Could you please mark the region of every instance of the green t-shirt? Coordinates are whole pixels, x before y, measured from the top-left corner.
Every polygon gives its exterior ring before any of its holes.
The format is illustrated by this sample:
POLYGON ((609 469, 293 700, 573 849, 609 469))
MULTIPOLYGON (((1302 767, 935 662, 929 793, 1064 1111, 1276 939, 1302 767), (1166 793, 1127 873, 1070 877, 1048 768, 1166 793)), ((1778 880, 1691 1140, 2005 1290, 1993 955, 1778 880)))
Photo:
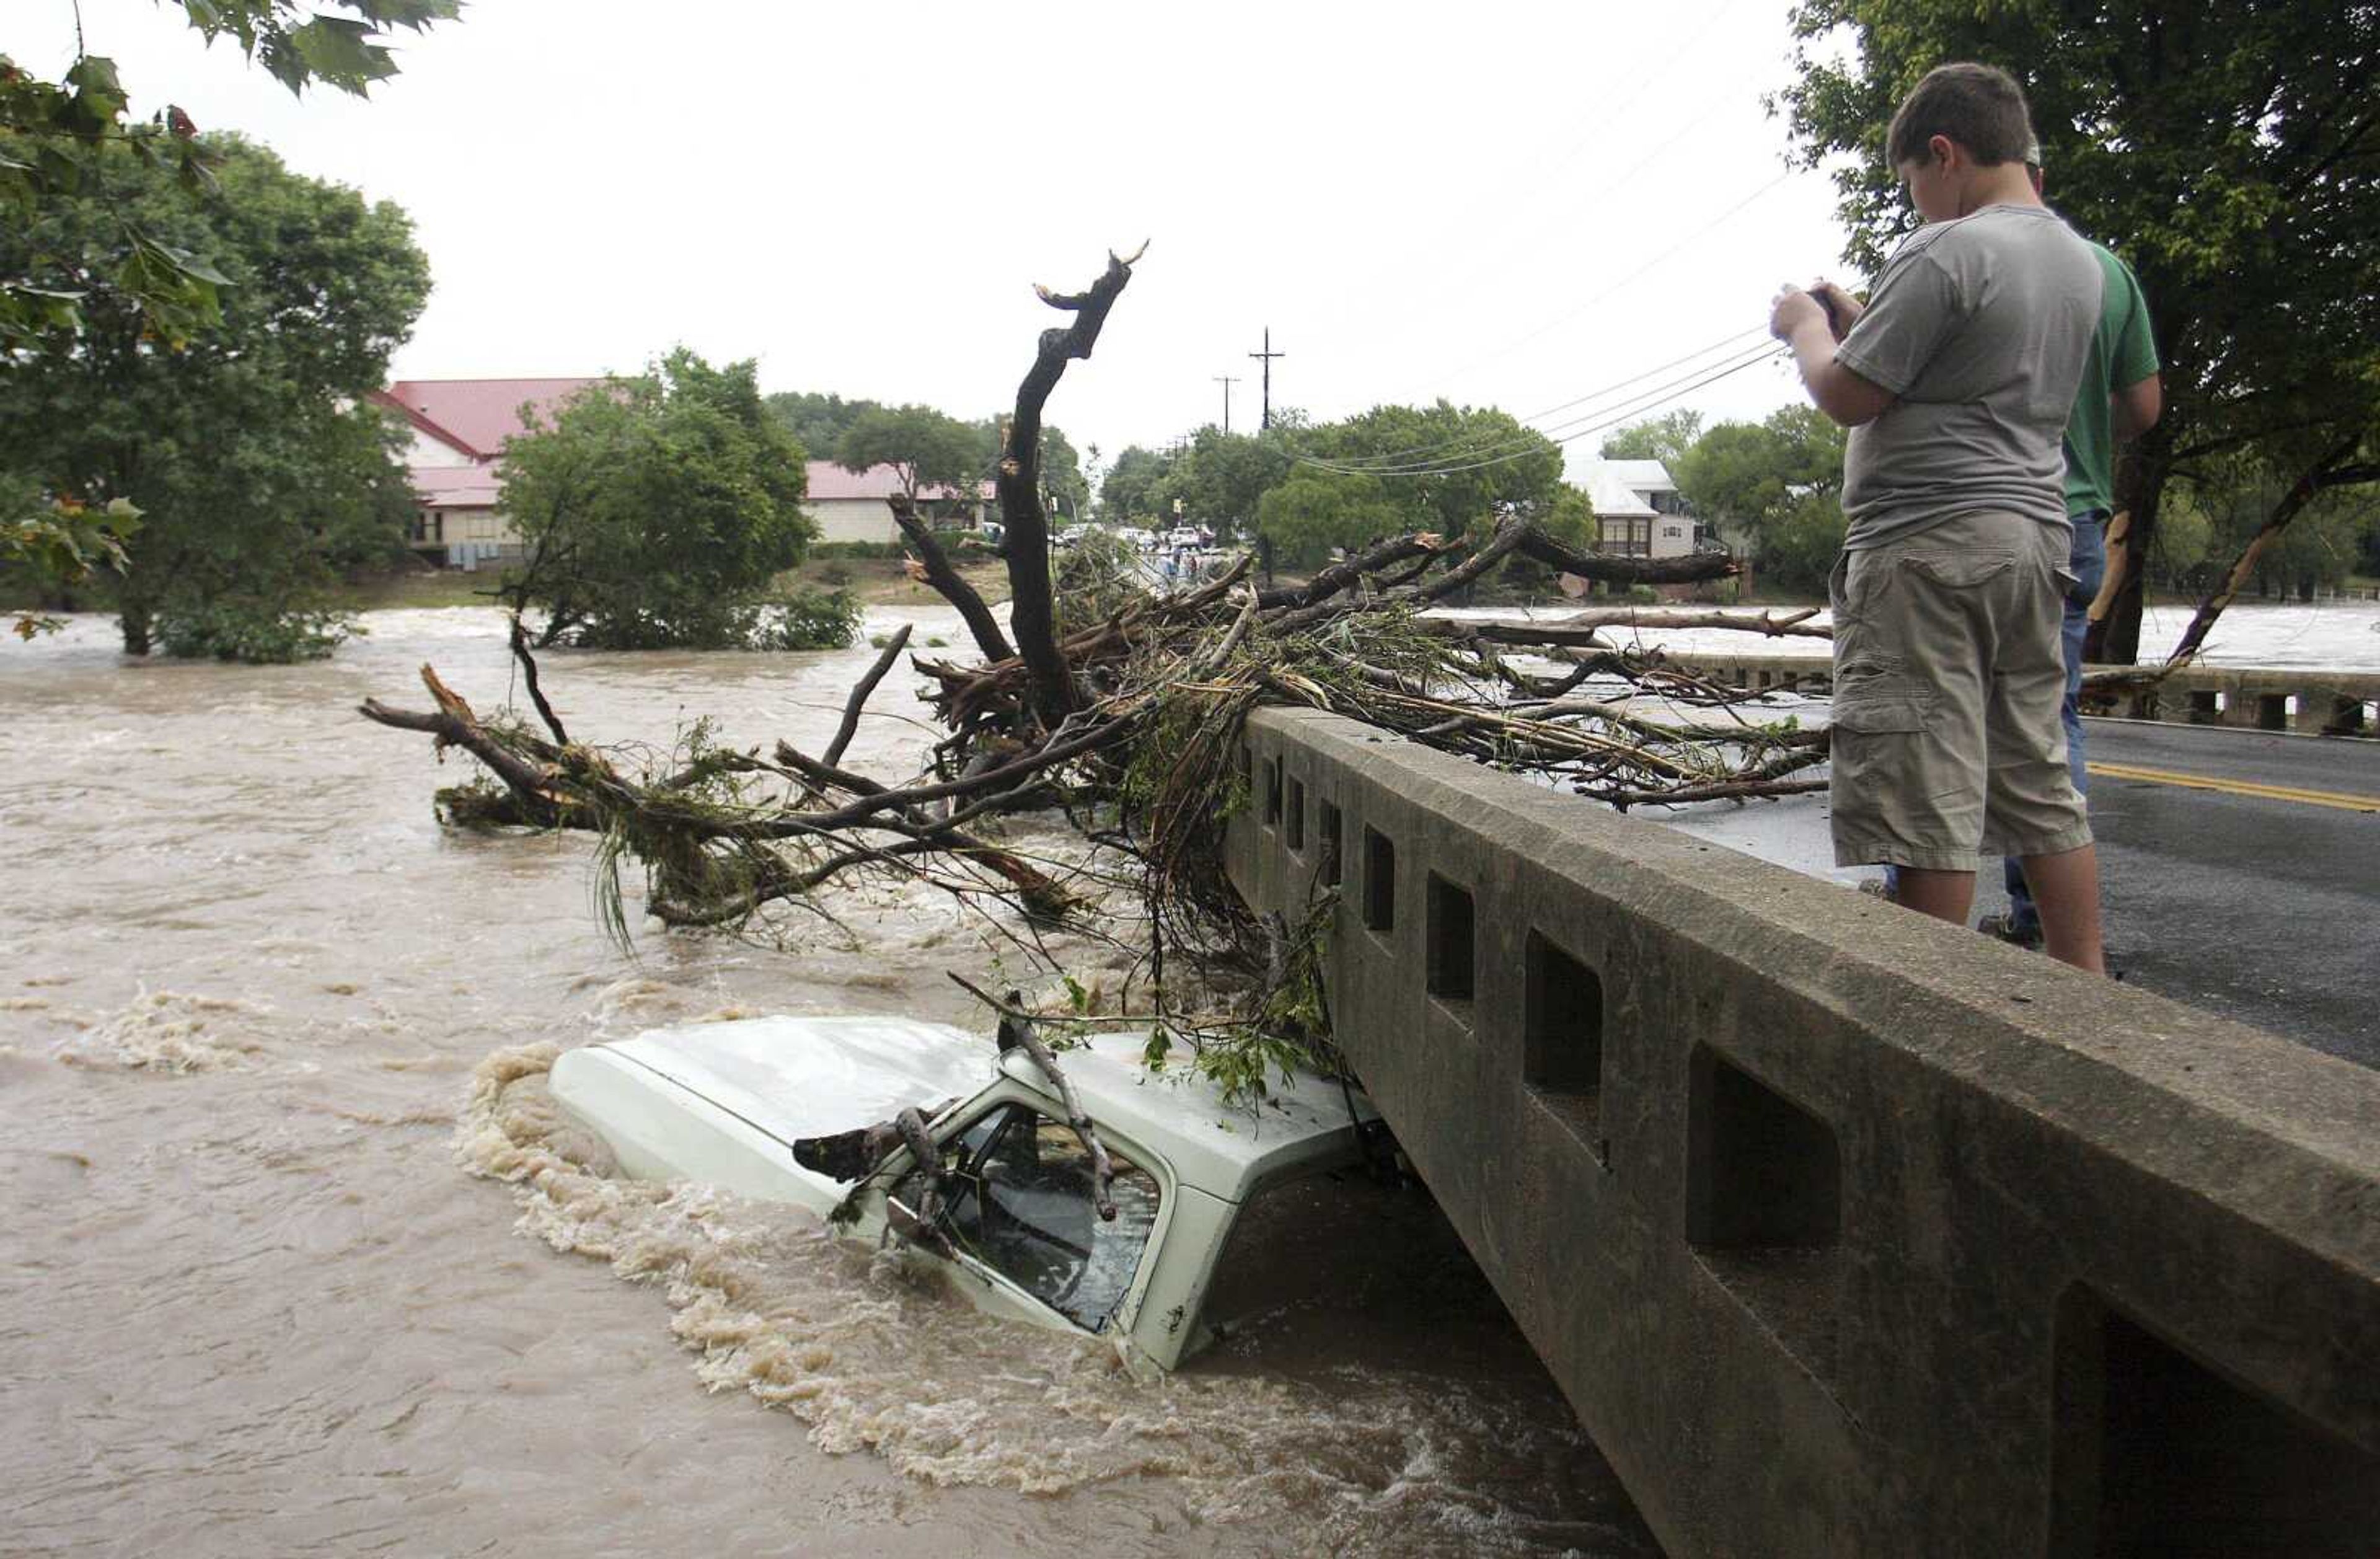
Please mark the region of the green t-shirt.
POLYGON ((2102 245, 2089 243, 2104 272, 2100 314, 2064 437, 2064 498, 2068 515, 2113 510, 2114 441, 2110 398, 2115 391, 2133 385, 2157 372, 2160 366, 2143 295, 2131 268, 2102 245))

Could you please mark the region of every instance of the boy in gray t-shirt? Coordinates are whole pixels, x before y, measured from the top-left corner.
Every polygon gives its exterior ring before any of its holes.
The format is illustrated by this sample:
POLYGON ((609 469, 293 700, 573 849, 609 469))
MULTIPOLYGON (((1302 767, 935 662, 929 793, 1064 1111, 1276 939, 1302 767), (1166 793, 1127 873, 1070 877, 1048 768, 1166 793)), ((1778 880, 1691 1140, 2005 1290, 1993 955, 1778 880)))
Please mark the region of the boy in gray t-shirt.
POLYGON ((2070 536, 2062 493, 2061 438, 2099 311, 2101 272, 2088 247, 2038 201, 2022 156, 2033 139, 2022 91, 2004 71, 1972 64, 1932 71, 1902 104, 1888 136, 1888 154, 1925 223, 1888 262, 1864 309, 1839 288, 1789 289, 1776 301, 1771 329, 1791 345, 1815 405, 1852 431, 1846 457, 1847 541, 1831 584, 1836 636, 1831 806, 1838 864, 1897 864, 1901 904, 1964 925, 1979 852, 2019 856, 2034 888, 2051 956, 2102 970, 2095 854, 2082 803, 2066 771, 2058 625, 2070 536))

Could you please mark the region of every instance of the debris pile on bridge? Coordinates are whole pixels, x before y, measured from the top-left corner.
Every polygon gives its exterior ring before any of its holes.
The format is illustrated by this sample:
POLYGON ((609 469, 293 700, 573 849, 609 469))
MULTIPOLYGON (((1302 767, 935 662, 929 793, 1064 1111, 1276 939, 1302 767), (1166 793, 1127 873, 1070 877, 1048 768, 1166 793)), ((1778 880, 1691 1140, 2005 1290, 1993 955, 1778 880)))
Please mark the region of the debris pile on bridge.
POLYGON ((849 877, 922 882, 948 891, 1046 966, 1051 928, 1126 944, 1146 968, 1143 990, 1211 1070, 1251 1067, 1259 1087, 1267 1058, 1325 1059, 1312 928, 1255 922, 1220 877, 1219 831, 1248 792, 1239 726, 1259 703, 1319 708, 1616 806, 1773 795, 1813 787, 1826 733, 1754 718, 1743 690, 1706 682, 1604 637, 1612 627, 1724 627, 1773 636, 1827 636, 1810 615, 1614 608, 1539 623, 1427 615, 1510 558, 1618 584, 1692 582, 1733 571, 1721 554, 1655 561, 1577 552, 1524 518, 1507 518, 1476 542, 1424 533, 1390 538, 1293 587, 1257 589, 1245 554, 1214 580, 1174 593, 1152 589, 1135 560, 1087 547, 1065 555, 1062 589, 1054 586, 1037 463, 1042 407, 1069 359, 1087 358, 1137 256, 1116 258, 1084 293, 1040 296, 1074 320, 1043 335, 1006 428, 999 477, 1012 607, 1005 627, 903 499, 892 500, 917 573, 952 603, 975 642, 974 659, 914 658, 942 733, 918 773, 883 778, 844 762, 866 705, 908 649, 909 629, 895 634, 851 691, 835 736, 814 753, 781 740, 769 749, 720 747, 698 728, 658 762, 573 740, 545 697, 526 633, 516 621, 512 641, 538 721, 480 713, 425 665, 431 710, 364 703, 366 717, 471 753, 492 778, 441 792, 441 810, 455 823, 587 829, 601 834, 613 931, 625 938, 616 870, 631 859, 647 873, 646 910, 672 927, 745 926, 772 905, 827 914, 818 890, 849 877), (1081 847, 1034 851, 1002 823, 1020 813, 1062 814, 1081 847), (1618 691, 1657 695, 1658 718, 1618 691))

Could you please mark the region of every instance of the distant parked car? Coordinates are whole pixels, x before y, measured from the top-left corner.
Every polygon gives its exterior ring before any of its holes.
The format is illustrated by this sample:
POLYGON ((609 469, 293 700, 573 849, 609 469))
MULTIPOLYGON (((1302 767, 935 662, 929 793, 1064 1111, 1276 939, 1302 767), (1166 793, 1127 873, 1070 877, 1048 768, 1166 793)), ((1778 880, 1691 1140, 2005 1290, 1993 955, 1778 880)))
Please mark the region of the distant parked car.
POLYGON ((1212 533, 1203 528, 1191 526, 1176 527, 1164 536, 1164 544, 1171 548, 1185 547, 1202 549, 1211 545, 1213 541, 1212 533))

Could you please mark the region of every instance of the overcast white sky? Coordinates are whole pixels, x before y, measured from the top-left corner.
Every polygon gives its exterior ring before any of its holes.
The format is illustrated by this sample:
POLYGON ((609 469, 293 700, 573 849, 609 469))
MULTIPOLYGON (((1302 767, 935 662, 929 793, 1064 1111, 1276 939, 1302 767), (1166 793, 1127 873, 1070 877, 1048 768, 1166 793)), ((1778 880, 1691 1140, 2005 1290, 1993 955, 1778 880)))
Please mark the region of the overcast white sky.
MULTIPOLYGON (((1784 172, 1785 132, 1758 102, 1789 78, 1785 0, 1428 5, 759 4, 722 0, 480 0, 426 37, 401 36, 402 75, 362 101, 317 91, 301 102, 152 0, 82 0, 87 46, 116 60, 140 114, 178 101, 202 128, 243 129, 298 168, 404 206, 432 264, 436 287, 395 377, 547 376, 633 370, 681 341, 716 361, 757 356, 764 387, 929 403, 970 417, 1010 404, 1039 329, 1059 321, 1029 289, 1087 284, 1111 249, 1153 241, 1089 362, 1072 366, 1050 409, 1080 445, 1160 445, 1220 415, 1227 374, 1235 430, 1257 423, 1261 332, 1273 331, 1275 401, 1324 418, 1439 396, 1532 416, 1760 324, 1777 282, 1840 271, 1840 235, 1823 176, 1784 172)), ((6 49, 53 74, 72 58, 70 0, 13 0, 6 49)), ((1684 398, 1714 419, 1761 416, 1799 393, 1782 364, 1764 364, 1684 398)), ((1572 444, 1573 475, 1599 436, 1572 444)))

